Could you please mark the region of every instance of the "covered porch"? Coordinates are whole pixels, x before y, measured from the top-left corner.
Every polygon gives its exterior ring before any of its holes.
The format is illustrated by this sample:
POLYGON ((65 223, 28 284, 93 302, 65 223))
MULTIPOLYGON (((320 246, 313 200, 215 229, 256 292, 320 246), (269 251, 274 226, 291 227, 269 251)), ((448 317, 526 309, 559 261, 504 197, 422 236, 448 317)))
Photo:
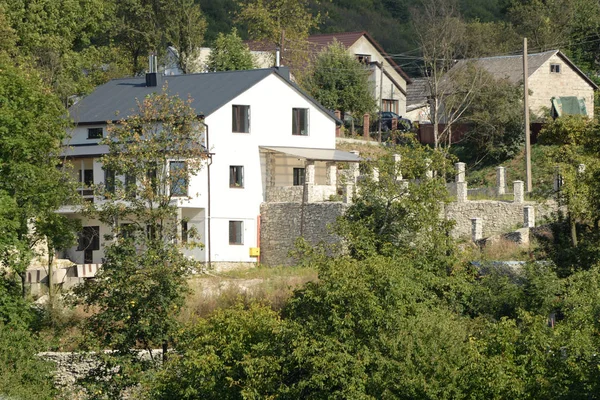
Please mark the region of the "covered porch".
POLYGON ((264 198, 265 202, 279 202, 308 203, 330 201, 340 194, 341 184, 352 184, 355 182, 339 182, 338 177, 338 164, 343 163, 348 163, 353 166, 352 170, 356 170, 361 157, 356 154, 334 149, 325 149, 286 147, 260 147, 261 157, 264 161, 264 185, 265 189, 264 198))

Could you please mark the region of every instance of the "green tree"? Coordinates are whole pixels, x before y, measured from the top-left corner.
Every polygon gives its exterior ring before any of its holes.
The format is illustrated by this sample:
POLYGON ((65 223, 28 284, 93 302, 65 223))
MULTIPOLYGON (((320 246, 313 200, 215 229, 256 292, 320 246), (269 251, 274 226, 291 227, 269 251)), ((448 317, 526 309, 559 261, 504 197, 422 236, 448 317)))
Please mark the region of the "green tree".
POLYGON ((163 12, 169 16, 166 26, 166 30, 167 41, 171 43, 177 49, 179 57, 178 62, 180 69, 185 73, 201 72, 201 67, 198 62, 199 50, 203 42, 207 24, 199 5, 195 4, 194 0, 177 0, 167 3, 169 4, 163 12))
MULTIPOLYGON (((65 111, 58 100, 41 81, 38 75, 32 70, 23 65, 19 66, 13 65, 13 60, 4 55, 0 55, 0 102, 3 106, 0 112, 0 174, 4 177, 0 182, 0 210, 3 234, 0 240, 0 257, 2 264, 21 277, 23 294, 25 294, 25 272, 36 255, 35 248, 45 239, 39 228, 43 216, 55 211, 59 207, 72 195, 66 174, 59 168, 62 140, 65 136, 66 120, 64 116, 65 111)), ((51 230, 45 234, 53 235, 51 230)))
POLYGON ((109 146, 109 153, 101 158, 107 177, 105 184, 97 188, 98 193, 107 199, 104 205, 90 207, 89 213, 111 227, 112 231, 108 238, 114 242, 106 247, 103 266, 93 281, 88 281, 75 289, 76 301, 95 313, 85 321, 85 330, 100 348, 116 350, 114 354, 104 356, 97 374, 107 374, 117 365, 123 372, 107 381, 90 378, 91 387, 101 388, 101 393, 119 396, 122 389, 136 384, 140 373, 155 364, 140 360, 135 349, 139 347, 147 350, 150 358, 154 357, 151 349, 162 344, 164 359, 168 343, 177 325, 175 318, 187 292, 187 275, 196 268, 196 262, 183 255, 182 248, 202 245, 194 241, 194 230, 182 231, 182 221, 177 212, 177 202, 191 198, 187 191, 189 180, 200 171, 207 155, 202 143, 202 126, 189 100, 183 100, 176 96, 169 96, 166 87, 162 93, 150 95, 138 104, 137 113, 108 127, 108 136, 101 142, 109 146))
POLYGON ((308 0, 252 0, 239 3, 240 10, 237 15, 237 22, 246 25, 251 39, 262 41, 281 47, 281 54, 282 64, 291 65, 304 65, 308 58, 306 40, 311 29, 316 28, 320 20, 320 14, 312 15, 308 0))
POLYGON ((208 71, 214 71, 246 70, 255 68, 255 63, 252 55, 248 47, 237 34, 237 29, 233 28, 231 32, 226 35, 219 33, 215 41, 214 46, 211 50, 208 62, 208 71))
POLYGON ((345 49, 339 42, 335 41, 318 55, 312 66, 303 78, 301 83, 311 95, 327 108, 333 110, 340 110, 342 114, 347 113, 357 116, 361 116, 365 113, 375 112, 376 102, 373 96, 373 89, 368 82, 369 71, 353 57, 347 53, 345 49))

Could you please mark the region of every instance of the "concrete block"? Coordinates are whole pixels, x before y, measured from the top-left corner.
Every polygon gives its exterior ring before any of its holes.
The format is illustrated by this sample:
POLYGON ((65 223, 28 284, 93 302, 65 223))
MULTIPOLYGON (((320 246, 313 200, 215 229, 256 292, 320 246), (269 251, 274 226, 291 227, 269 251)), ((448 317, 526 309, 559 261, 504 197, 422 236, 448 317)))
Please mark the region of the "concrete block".
POLYGON ((523 203, 524 201, 524 182, 522 181, 514 181, 513 184, 514 198, 514 202, 517 203, 523 203))

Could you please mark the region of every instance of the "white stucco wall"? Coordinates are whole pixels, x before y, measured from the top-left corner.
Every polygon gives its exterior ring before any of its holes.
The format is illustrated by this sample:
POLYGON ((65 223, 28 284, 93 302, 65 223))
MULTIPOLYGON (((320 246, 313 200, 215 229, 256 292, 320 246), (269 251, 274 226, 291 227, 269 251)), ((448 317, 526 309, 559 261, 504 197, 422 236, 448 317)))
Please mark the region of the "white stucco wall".
POLYGON ((589 116, 593 118, 594 106, 594 91, 591 85, 574 70, 558 55, 554 55, 529 77, 528 84, 532 93, 529 98, 530 109, 538 115, 542 114, 543 108, 550 109, 552 97, 569 96, 574 96, 585 99, 586 108, 589 116), (550 64, 559 64, 561 72, 557 73, 550 72, 550 64))

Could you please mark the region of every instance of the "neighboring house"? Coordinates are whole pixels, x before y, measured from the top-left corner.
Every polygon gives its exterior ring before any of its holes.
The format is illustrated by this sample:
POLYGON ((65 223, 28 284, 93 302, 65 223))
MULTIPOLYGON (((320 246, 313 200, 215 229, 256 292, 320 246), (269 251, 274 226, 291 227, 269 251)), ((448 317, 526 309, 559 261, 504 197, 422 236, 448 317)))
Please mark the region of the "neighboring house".
MULTIPOLYGON (((383 111, 391 111, 404 117, 406 110, 406 89, 411 80, 408 76, 370 35, 365 31, 351 32, 313 35, 308 37, 308 50, 309 57, 314 57, 337 39, 346 49, 348 53, 352 55, 367 66, 371 72, 369 80, 372 84, 373 96, 377 101, 383 111)), ((254 54, 275 53, 274 45, 261 42, 247 41, 249 46, 254 54)), ((269 67, 274 64, 258 65, 262 67, 269 67)), ((285 65, 285 51, 283 55, 285 65)), ((265 59, 272 62, 272 59, 265 59)))
MULTIPOLYGON (((598 89, 597 85, 589 78, 559 50, 552 50, 528 55, 528 85, 531 93, 529 97, 529 107, 534 115, 540 117, 549 111, 555 116, 573 113, 594 116, 594 91, 598 89), (569 104, 565 109, 562 104, 569 104)), ((522 55, 481 58, 474 60, 478 66, 486 70, 498 79, 506 79, 515 84, 523 84, 523 59, 522 55)), ((461 60, 456 63, 455 68, 465 64, 470 60, 461 60)))
POLYGON ((405 117, 415 122, 424 123, 430 123, 430 116, 428 95, 427 82, 427 78, 414 78, 411 83, 407 85, 406 108, 405 117))
MULTIPOLYGON (((108 151, 107 146, 97 144, 106 133, 106 121, 125 118, 136 110, 136 100, 161 90, 161 83, 168 83, 168 93, 194 99, 192 105, 205 125, 204 140, 209 143, 212 162, 188 183, 188 192, 193 198, 177 200, 181 217, 189 220, 188 225, 199 233, 199 241, 206 245, 201 249, 185 250, 186 254, 206 263, 252 263, 257 261, 250 251, 260 246, 259 229, 261 203, 271 201, 317 202, 327 200, 336 195, 337 162, 357 162, 358 155, 335 150, 335 130, 339 120, 289 80, 289 72, 286 68, 165 76, 157 75, 158 86, 148 86, 144 77, 113 80, 101 86, 70 109, 70 114, 77 124, 65 145, 64 156, 70 160, 81 183, 80 193, 90 201, 102 203, 103 199, 95 195, 89 186, 104 183, 105 174, 100 157, 108 151)), ((85 242, 66 250, 61 256, 78 265, 78 274, 93 274, 102 262, 104 254, 104 236, 110 229, 98 221, 88 219, 80 214, 80 208, 65 205, 59 212, 83 221, 82 237, 85 242)))

